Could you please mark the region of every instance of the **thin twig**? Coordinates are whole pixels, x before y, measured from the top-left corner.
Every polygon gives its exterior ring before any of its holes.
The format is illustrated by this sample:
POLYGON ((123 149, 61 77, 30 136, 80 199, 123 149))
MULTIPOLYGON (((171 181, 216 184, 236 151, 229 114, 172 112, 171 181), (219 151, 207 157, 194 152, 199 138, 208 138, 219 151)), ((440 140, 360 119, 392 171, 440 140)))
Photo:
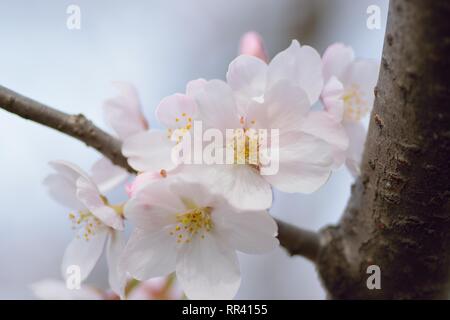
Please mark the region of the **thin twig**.
MULTIPOLYGON (((74 115, 70 115, 45 105, 41 103, 21 95, 7 88, 0 86, 0 108, 20 116, 24 118, 54 129, 71 136, 85 143, 86 145, 94 148, 112 161, 113 163, 126 169, 132 173, 136 172, 128 165, 127 160, 121 153, 121 142, 117 139, 96 126, 82 114, 74 115)), ((292 255, 301 255, 314 262, 319 249, 319 237, 317 233, 307 231, 281 221, 277 220, 279 228, 278 233, 278 237, 282 246, 292 255)))

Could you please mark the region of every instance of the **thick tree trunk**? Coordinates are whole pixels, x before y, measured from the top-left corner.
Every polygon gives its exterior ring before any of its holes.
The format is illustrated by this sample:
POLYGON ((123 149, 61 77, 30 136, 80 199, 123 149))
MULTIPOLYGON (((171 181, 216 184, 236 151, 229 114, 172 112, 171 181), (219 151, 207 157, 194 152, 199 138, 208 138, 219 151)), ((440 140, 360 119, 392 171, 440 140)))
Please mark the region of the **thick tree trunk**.
POLYGON ((352 197, 338 226, 326 228, 322 233, 324 245, 319 255, 318 268, 324 284, 332 298, 435 299, 448 298, 450 290, 450 91, 450 1, 391 0, 379 81, 376 91, 376 101, 371 117, 361 176, 352 188, 352 197), (366 272, 368 265, 378 265, 381 269, 381 290, 369 290, 365 282, 369 276, 366 272))

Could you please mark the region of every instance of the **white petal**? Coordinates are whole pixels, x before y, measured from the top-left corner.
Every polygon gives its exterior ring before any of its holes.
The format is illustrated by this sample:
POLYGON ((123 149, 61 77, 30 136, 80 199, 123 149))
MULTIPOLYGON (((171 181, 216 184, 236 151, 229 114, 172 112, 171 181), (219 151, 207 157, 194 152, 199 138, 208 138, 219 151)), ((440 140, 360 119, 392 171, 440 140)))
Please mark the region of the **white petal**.
POLYGON ((122 297, 124 296, 127 277, 126 273, 119 269, 119 259, 125 247, 126 243, 124 233, 115 231, 110 231, 110 235, 108 238, 106 249, 106 254, 108 269, 108 279, 110 287, 115 293, 122 297))
POLYGON ((365 128, 362 123, 358 122, 359 123, 348 123, 345 125, 349 138, 349 147, 347 151, 347 156, 346 163, 347 167, 351 173, 355 177, 360 174, 360 165, 362 158, 363 151, 367 133, 365 128))
POLYGON ((114 165, 108 158, 104 157, 97 160, 94 164, 91 169, 92 174, 91 175, 92 179, 96 184, 100 190, 103 194, 113 189, 123 183, 127 179, 129 175, 127 171, 121 167, 114 165))
POLYGON ((242 252, 252 254, 261 254, 271 251, 279 245, 279 241, 276 237, 278 228, 276 223, 272 217, 265 211, 245 211, 237 212, 235 209, 225 205, 215 209, 212 213, 213 221, 222 229, 222 233, 226 235, 230 243, 233 248, 242 252))
POLYGON ((156 110, 156 116, 159 122, 160 122, 167 128, 177 129, 186 126, 189 118, 193 119, 196 115, 196 111, 197 107, 195 100, 191 97, 187 95, 179 94, 175 94, 170 96, 166 97, 161 101, 156 110))
POLYGON ((69 162, 63 161, 53 161, 48 164, 58 173, 49 175, 43 182, 46 187, 47 187, 50 194, 53 199, 62 205, 72 209, 81 209, 83 206, 76 196, 76 182, 79 177, 82 176, 89 180, 89 177, 77 166, 69 162))
POLYGON ((176 252, 176 239, 169 235, 169 229, 142 230, 137 228, 134 229, 126 246, 120 262, 121 266, 119 268, 130 273, 130 275, 139 280, 145 280, 156 277, 168 275, 175 270, 176 252))
POLYGON ((344 103, 343 99, 344 87, 343 85, 336 77, 332 76, 327 83, 326 83, 322 92, 322 100, 324 104, 325 110, 331 115, 335 117, 337 121, 342 121, 344 113, 344 103))
POLYGON ((105 204, 97 187, 92 182, 83 177, 79 177, 77 181, 77 196, 78 198, 90 212, 103 222, 106 225, 115 229, 120 230, 124 230, 124 223, 122 217, 117 214, 115 210, 105 204))
POLYGON ((323 111, 314 111, 309 113, 307 117, 302 124, 302 131, 324 140, 333 146, 339 149, 344 150, 348 149, 349 142, 347 134, 345 130, 340 121, 337 120, 331 115, 327 112, 323 111))
POLYGON ((254 102, 249 106, 249 110, 246 118, 247 122, 255 123, 251 125, 254 128, 267 129, 277 129, 281 132, 285 132, 293 130, 300 130, 302 122, 310 108, 310 103, 305 93, 301 88, 294 86, 287 81, 283 80, 278 82, 277 84, 270 88, 266 95, 263 103, 254 102))
POLYGON ((221 130, 238 128, 240 127, 239 118, 237 107, 231 88, 224 82, 219 80, 211 80, 206 83, 202 92, 199 93, 196 97, 198 108, 198 118, 203 121, 203 128, 215 128, 221 130))
POLYGON ((131 84, 119 82, 114 83, 120 93, 117 97, 104 101, 103 110, 105 120, 114 130, 121 140, 148 129, 148 124, 144 116, 141 111, 141 107, 138 95, 136 89, 131 84))
POLYGON ((291 193, 297 192, 304 193, 311 193, 315 191, 325 183, 329 178, 334 161, 333 156, 333 150, 330 145, 323 140, 307 134, 298 133, 294 133, 284 137, 280 137, 280 143, 279 158, 280 160, 278 173, 264 176, 268 182, 281 191, 291 193))
POLYGON ((329 46, 325 51, 322 58, 323 66, 323 73, 325 81, 327 81, 333 76, 334 76, 341 80, 343 77, 346 70, 350 64, 354 59, 354 52, 352 48, 341 43, 336 43, 329 46))
POLYGON ((78 289, 68 289, 65 282, 60 280, 50 279, 44 279, 31 285, 31 288, 34 294, 38 299, 45 300, 102 300, 103 298, 100 292, 90 287, 86 286, 82 286, 78 289))
POLYGON ((69 266, 74 265, 78 266, 80 269, 81 277, 81 281, 86 279, 96 264, 102 253, 108 232, 107 227, 97 229, 95 234, 87 241, 83 238, 74 238, 66 249, 64 254, 61 271, 64 279, 68 277, 67 271, 69 266))
POLYGON ((186 95, 187 95, 194 98, 203 90, 205 85, 207 82, 205 79, 201 78, 198 79, 189 81, 186 87, 186 95))
POLYGON ((147 185, 139 190, 132 199, 127 202, 124 208, 125 216, 136 226, 141 229, 160 229, 170 224, 175 223, 175 215, 185 210, 184 204, 180 201, 179 197, 171 192, 169 183, 166 181, 161 181, 147 185))
POLYGON ((151 130, 149 131, 135 135, 125 140, 122 148, 122 152, 128 159, 128 163, 136 170, 141 172, 146 171, 160 172, 163 169, 168 171, 176 167, 176 165, 172 160, 171 155, 174 144, 167 136, 167 134, 161 131, 151 130))
POLYGON ((268 73, 268 87, 271 87, 279 81, 284 79, 288 80, 294 85, 300 86, 306 93, 311 104, 313 104, 318 100, 323 86, 322 67, 322 63, 320 55, 314 48, 307 46, 300 46, 299 41, 293 40, 289 48, 277 54, 269 64, 268 73))
POLYGON ((232 299, 235 295, 240 285, 240 274, 238 262, 235 251, 215 237, 207 234, 204 239, 200 239, 193 241, 188 245, 184 245, 180 251, 177 258, 176 267, 177 277, 185 293, 189 299, 232 299))
POLYGON ((350 86, 355 86, 359 89, 363 99, 368 108, 371 109, 373 105, 374 99, 374 89, 377 83, 379 72, 379 64, 372 60, 357 60, 350 64, 343 77, 342 81, 346 88, 350 86))
POLYGON ((245 55, 240 55, 230 63, 226 77, 227 77, 227 82, 233 90, 235 92, 238 103, 243 107, 254 98, 260 97, 264 95, 266 84, 267 64, 260 59, 253 56, 245 55))
POLYGON ((212 182, 211 189, 214 192, 223 195, 230 203, 232 205, 242 210, 263 210, 269 208, 272 204, 272 191, 269 183, 253 168, 248 165, 219 165, 212 167, 207 176, 209 181, 212 182))

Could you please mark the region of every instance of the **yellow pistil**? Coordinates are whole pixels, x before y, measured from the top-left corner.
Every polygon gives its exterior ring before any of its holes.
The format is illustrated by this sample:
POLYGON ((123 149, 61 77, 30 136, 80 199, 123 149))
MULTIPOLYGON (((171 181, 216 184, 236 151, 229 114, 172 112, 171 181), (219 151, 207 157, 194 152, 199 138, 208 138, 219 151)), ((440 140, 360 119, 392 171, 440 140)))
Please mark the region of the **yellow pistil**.
POLYGON ((361 91, 358 86, 354 85, 347 89, 342 98, 344 102, 344 119, 348 121, 358 121, 362 119, 370 110, 366 100, 364 99, 364 95, 361 91))
POLYGON ((234 152, 234 164, 246 164, 251 166, 258 170, 259 170, 259 143, 258 134, 254 130, 246 129, 241 130, 236 130, 234 137, 229 147, 233 148, 234 152))
POLYGON ((198 236, 202 239, 204 239, 206 233, 210 232, 213 228, 213 223, 211 217, 211 213, 212 209, 209 207, 199 208, 197 207, 190 209, 187 211, 176 215, 176 224, 174 228, 169 231, 169 234, 175 236, 177 243, 189 243, 194 238, 198 236))

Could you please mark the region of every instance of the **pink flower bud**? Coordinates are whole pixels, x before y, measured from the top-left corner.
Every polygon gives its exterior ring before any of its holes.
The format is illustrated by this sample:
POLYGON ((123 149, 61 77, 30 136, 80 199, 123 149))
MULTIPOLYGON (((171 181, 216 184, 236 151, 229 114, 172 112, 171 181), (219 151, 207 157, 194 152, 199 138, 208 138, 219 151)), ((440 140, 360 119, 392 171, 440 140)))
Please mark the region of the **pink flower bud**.
POLYGON ((257 57, 266 62, 268 62, 268 58, 264 47, 263 38, 257 33, 252 31, 246 33, 241 37, 240 44, 240 50, 239 48, 240 54, 250 55, 257 57))

